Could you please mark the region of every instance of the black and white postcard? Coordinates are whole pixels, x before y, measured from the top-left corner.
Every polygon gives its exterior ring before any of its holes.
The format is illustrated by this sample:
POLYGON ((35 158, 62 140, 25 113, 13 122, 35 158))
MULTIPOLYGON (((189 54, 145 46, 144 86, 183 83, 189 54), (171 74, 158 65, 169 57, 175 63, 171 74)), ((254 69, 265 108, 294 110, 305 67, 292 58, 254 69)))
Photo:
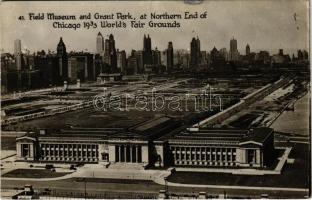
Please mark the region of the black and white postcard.
POLYGON ((1 199, 240 199, 303 199, 311 197, 311 130, 309 25, 310 7, 308 0, 181 0, 173 1, 0 1, 1 101, 1 199))

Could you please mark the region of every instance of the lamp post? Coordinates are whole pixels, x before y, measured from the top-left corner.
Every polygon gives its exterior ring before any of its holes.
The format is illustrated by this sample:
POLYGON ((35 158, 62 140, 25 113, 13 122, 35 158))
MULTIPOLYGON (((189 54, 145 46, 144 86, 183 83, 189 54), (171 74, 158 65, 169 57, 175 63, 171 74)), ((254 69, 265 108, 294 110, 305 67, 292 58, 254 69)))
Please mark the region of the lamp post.
POLYGON ((166 177, 164 177, 165 183, 165 195, 167 199, 169 195, 169 194, 168 191, 169 193, 168 189, 168 185, 167 184, 168 178, 166 177))
POLYGON ((86 185, 86 178, 84 178, 84 198, 87 199, 86 185))

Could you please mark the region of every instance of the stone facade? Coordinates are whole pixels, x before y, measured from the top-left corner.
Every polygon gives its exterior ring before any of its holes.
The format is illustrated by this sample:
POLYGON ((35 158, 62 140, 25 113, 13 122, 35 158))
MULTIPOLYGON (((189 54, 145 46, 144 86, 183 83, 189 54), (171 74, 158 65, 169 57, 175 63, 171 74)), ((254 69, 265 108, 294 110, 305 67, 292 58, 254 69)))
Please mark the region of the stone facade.
MULTIPOLYGON (((274 131, 269 128, 260 128, 253 130, 215 129, 217 130, 205 129, 184 130, 168 136, 165 134, 161 137, 153 139, 139 137, 141 133, 121 133, 121 129, 111 129, 95 130, 89 133, 78 133, 77 129, 69 131, 68 135, 60 133, 46 135, 45 133, 24 136, 17 138, 16 143, 17 155, 17 159, 25 161, 46 162, 79 163, 139 163, 148 166, 162 167, 167 166, 183 166, 222 167, 263 167, 270 166, 274 157, 274 131), (106 136, 111 134, 111 138, 106 136)), ((149 124, 145 124, 144 129, 149 124)))

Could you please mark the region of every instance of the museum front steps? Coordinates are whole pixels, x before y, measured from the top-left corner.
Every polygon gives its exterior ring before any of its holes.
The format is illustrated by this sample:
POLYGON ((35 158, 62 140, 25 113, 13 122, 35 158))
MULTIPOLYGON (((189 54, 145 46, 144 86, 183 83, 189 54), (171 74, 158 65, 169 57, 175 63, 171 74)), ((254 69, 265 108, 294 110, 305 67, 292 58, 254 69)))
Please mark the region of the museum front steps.
POLYGON ((133 165, 126 165, 129 167, 126 167, 115 164, 112 165, 113 167, 110 166, 107 168, 101 164, 87 164, 82 167, 78 169, 75 173, 72 174, 72 177, 83 178, 87 177, 88 178, 97 178, 114 179, 147 180, 153 181, 156 183, 164 185, 165 183, 164 178, 169 176, 170 175, 172 170, 145 170, 141 165, 141 167, 133 165))
POLYGON ((113 169, 120 169, 137 170, 144 170, 146 168, 146 164, 144 163, 127 163, 117 162, 115 163, 110 163, 106 165, 108 167, 106 168, 113 169))

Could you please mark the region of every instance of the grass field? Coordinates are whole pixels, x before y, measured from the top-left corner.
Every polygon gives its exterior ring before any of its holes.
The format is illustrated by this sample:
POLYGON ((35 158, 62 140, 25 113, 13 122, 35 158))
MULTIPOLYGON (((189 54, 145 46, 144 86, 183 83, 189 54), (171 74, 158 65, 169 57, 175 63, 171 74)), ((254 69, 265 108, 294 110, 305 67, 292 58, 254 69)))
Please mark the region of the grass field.
POLYGON ((16 150, 16 138, 14 137, 9 137, 1 136, 1 150, 16 150))
POLYGON ((21 178, 49 178, 60 177, 68 174, 70 173, 62 172, 52 172, 51 170, 45 169, 18 169, 11 171, 1 176, 4 177, 21 178))

